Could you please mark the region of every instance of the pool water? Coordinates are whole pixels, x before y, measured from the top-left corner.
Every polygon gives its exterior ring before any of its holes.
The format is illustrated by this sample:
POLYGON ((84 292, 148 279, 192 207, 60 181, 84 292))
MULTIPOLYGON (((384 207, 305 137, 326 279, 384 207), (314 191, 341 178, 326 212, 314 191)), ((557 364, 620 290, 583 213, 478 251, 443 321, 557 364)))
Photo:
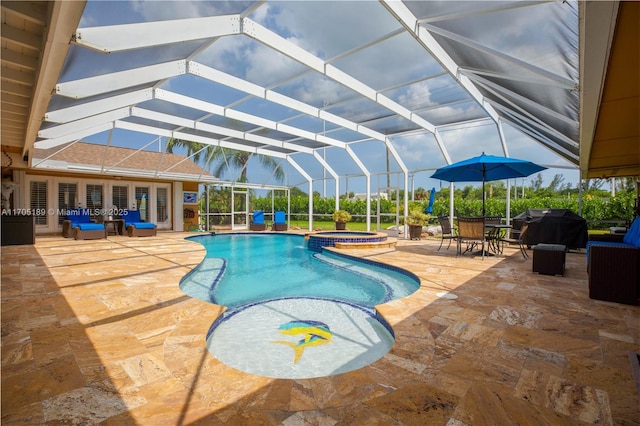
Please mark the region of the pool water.
POLYGON ((304 237, 296 235, 260 234, 226 234, 222 235, 193 237, 208 250, 205 262, 181 283, 182 290, 190 296, 231 308, 235 308, 252 303, 286 297, 308 297, 333 299, 370 307, 407 296, 417 290, 419 285, 417 278, 393 269, 374 264, 355 261, 329 253, 316 253, 306 249, 304 237))
POLYGON ((206 247, 207 253, 202 263, 180 282, 181 290, 192 297, 229 307, 214 323, 207 334, 207 347, 210 353, 227 365, 249 373, 276 378, 311 378, 343 373, 368 365, 386 354, 394 342, 392 328, 376 313, 375 306, 413 293, 419 286, 419 278, 402 270, 368 261, 362 261, 328 252, 318 253, 307 248, 305 239, 300 235, 239 233, 188 237, 206 247))

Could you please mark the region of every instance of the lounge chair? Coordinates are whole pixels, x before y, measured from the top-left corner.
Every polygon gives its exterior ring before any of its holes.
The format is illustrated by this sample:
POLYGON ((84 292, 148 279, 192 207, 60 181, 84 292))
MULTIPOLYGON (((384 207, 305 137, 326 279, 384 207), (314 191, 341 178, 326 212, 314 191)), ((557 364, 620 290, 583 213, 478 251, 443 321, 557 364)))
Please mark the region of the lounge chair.
POLYGON ((277 231, 285 231, 287 230, 287 226, 285 212, 283 211, 276 211, 274 215, 274 220, 272 228, 272 230, 277 231))
POLYGON ((266 227, 264 220, 264 212, 260 210, 258 210, 253 212, 253 216, 252 221, 250 225, 250 230, 253 231, 263 231, 267 228, 266 227))
POLYGON ((77 240, 85 240, 106 238, 106 230, 104 224, 100 223, 95 223, 91 220, 88 209, 75 209, 67 211, 67 220, 63 221, 63 236, 66 238, 72 237, 77 240))
POLYGON ((104 225, 94 223, 91 219, 88 209, 71 209, 67 211, 67 218, 62 222, 63 227, 62 232, 64 238, 87 239, 105 238, 105 232, 104 225), (79 238, 76 238, 76 234, 75 232, 76 228, 80 228, 81 224, 83 229, 80 229, 79 238), (103 231, 101 235, 99 231, 103 231))
POLYGON ((133 237, 156 236, 157 232, 157 228, 156 224, 148 222, 143 222, 140 217, 140 212, 136 210, 129 210, 124 212, 122 218, 125 222, 124 225, 126 230, 129 237, 133 237))
POLYGON ((445 239, 449 239, 449 243, 447 249, 449 249, 452 240, 457 240, 456 229, 452 227, 451 222, 449 216, 438 216, 439 223, 442 229, 442 237, 441 241, 440 246, 437 251, 439 251, 441 248, 445 239))
POLYGON ((106 230, 104 224, 92 223, 79 223, 72 228, 73 232, 73 236, 75 240, 82 240, 99 239, 106 238, 106 230))

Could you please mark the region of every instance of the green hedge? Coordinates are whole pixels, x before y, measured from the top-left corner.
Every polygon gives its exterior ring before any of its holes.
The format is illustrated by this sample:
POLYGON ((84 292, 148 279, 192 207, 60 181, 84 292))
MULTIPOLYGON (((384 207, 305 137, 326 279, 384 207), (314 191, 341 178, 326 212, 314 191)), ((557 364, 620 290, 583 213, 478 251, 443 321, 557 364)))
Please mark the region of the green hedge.
MULTIPOLYGON (((582 208, 582 216, 589 221, 630 220, 633 216, 634 193, 629 191, 617 192, 615 197, 607 199, 587 195, 583 197, 582 208)), ((563 197, 552 198, 548 197, 530 198, 511 200, 510 216, 514 217, 529 208, 552 208, 567 209, 578 213, 578 200, 575 195, 569 198, 563 197)), ((331 221, 331 216, 335 209, 335 198, 313 197, 314 220, 331 221)), ((460 216, 480 216, 482 209, 482 200, 466 199, 456 197, 454 201, 455 215, 460 216)), ((366 204, 365 200, 340 200, 340 208, 351 213, 353 222, 366 222, 366 204)), ((307 220, 308 206, 308 196, 291 196, 291 214, 293 220, 307 220)), ((491 198, 486 200, 485 210, 487 216, 505 216, 506 200, 502 199, 491 198)), ((449 199, 441 197, 435 200, 432 216, 449 215, 449 199)), ((272 197, 253 197, 251 210, 258 210, 271 211, 272 197)), ((380 209, 381 213, 396 215, 396 201, 382 199, 380 209)), ((287 211, 287 197, 276 197, 274 200, 275 210, 287 211)), ((409 210, 417 209, 424 211, 429 202, 425 201, 409 201, 409 210)), ((371 201, 371 211, 376 212, 376 201, 371 201)), ((400 204, 401 214, 404 207, 400 204)))

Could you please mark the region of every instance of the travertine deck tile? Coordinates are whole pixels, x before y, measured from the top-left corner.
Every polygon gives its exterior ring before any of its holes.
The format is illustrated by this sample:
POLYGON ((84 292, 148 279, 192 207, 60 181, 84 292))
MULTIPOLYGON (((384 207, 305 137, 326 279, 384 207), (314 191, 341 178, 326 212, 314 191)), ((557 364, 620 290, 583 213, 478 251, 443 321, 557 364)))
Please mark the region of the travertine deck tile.
POLYGON ((389 352, 373 364, 345 374, 314 379, 289 380, 260 377, 232 369, 211 356, 205 347, 205 333, 225 308, 190 298, 179 291, 179 280, 204 258, 204 249, 181 233, 159 233, 157 237, 137 238, 114 236, 104 240, 78 241, 56 237, 38 237, 35 245, 2 247, 1 313, 2 317, 2 425, 74 424, 131 425, 337 425, 486 425, 533 424, 537 425, 640 424, 640 401, 627 353, 640 351, 640 307, 589 300, 584 253, 568 253, 565 277, 532 274, 530 260, 524 260, 517 249, 509 248, 499 257, 455 256, 455 249, 437 251, 439 240, 398 241, 395 249, 377 247, 352 249, 349 254, 405 268, 421 278, 421 288, 411 296, 380 306, 379 311, 393 327, 397 340, 389 352))

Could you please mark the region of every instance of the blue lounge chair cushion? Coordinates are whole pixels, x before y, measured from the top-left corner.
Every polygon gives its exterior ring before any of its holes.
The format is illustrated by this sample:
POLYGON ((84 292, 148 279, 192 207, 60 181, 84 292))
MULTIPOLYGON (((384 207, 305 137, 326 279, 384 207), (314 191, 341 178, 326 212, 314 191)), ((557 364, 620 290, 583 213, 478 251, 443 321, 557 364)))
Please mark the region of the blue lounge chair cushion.
POLYGON ((104 224, 90 223, 78 223, 73 227, 76 227, 84 231, 85 230, 104 230, 104 224))
POLYGON ((632 223, 629 229, 623 238, 623 242, 629 245, 640 248, 640 217, 636 217, 632 223))
POLYGON ((264 224, 264 212, 262 211, 254 211, 253 214, 253 223, 256 224, 264 224))
POLYGON ((75 227, 77 224, 84 223, 91 223, 91 218, 87 209, 72 209, 67 211, 67 220, 71 220, 71 227, 75 227))
POLYGON ((124 227, 127 228, 130 226, 132 226, 137 229, 154 229, 156 224, 149 222, 142 222, 140 216, 140 212, 137 210, 128 210, 121 216, 125 221, 124 227))
POLYGON ((153 229, 155 226, 155 224, 147 222, 130 222, 132 223, 128 223, 127 226, 132 226, 137 229, 153 229))
POLYGON ((274 217, 274 223, 277 224, 285 224, 286 222, 285 212, 283 211, 276 211, 274 217))

